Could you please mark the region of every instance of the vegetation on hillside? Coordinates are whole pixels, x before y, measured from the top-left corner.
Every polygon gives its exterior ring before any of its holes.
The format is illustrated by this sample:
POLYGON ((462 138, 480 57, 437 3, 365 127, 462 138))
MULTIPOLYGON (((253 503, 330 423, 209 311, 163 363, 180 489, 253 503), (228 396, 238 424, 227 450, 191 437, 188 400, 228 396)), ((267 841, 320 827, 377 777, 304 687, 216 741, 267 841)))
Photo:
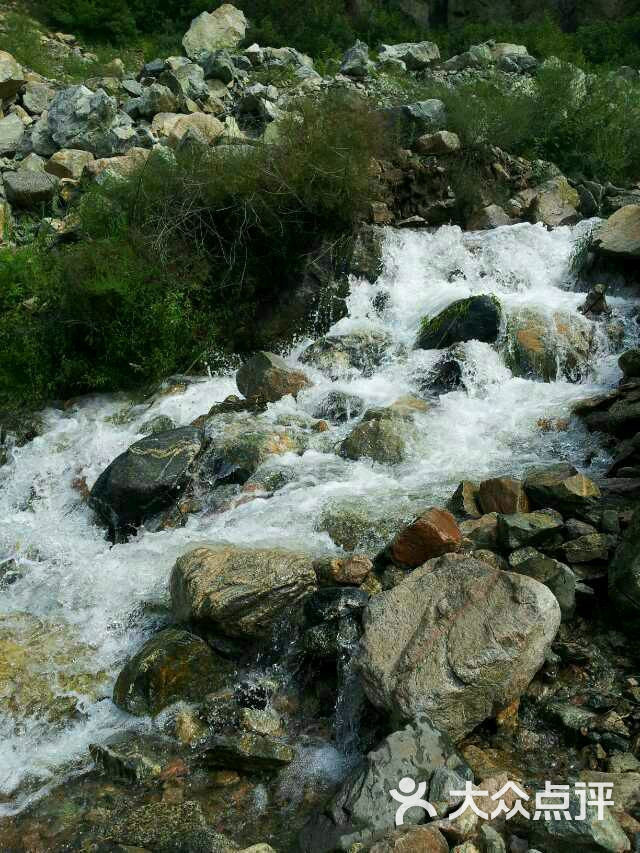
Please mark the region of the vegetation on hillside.
POLYGON ((203 368, 217 348, 250 346, 259 340, 261 304, 296 279, 307 253, 317 245, 318 235, 345 236, 371 199, 370 157, 383 155, 384 136, 377 118, 363 101, 331 95, 321 101, 301 101, 283 126, 279 143, 269 146, 208 149, 186 147, 180 151, 154 154, 136 175, 94 187, 84 196, 77 211, 85 239, 73 245, 50 249, 44 241, 0 253, 0 404, 38 403, 47 398, 61 398, 90 391, 134 388, 180 370, 203 368))

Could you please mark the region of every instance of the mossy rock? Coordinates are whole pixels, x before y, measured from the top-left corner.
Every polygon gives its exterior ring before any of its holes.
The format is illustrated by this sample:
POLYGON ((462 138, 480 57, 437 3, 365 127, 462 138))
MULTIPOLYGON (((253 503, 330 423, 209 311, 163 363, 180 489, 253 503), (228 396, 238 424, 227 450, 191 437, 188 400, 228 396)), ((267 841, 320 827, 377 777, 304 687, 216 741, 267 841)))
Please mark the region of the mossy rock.
POLYGON ((491 344, 497 340, 500 330, 502 312, 500 303, 496 297, 490 294, 469 297, 465 299, 457 300, 433 318, 425 318, 422 322, 416 343, 417 348, 428 350, 447 348, 455 344, 471 340, 477 340, 491 344))

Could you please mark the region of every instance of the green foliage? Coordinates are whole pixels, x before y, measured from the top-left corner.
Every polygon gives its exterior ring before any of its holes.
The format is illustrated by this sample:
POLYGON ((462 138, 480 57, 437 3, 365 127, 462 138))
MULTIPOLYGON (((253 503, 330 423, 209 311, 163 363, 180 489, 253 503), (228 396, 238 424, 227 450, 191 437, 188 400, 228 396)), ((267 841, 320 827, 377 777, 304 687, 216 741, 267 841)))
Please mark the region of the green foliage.
POLYGON ((125 0, 66 0, 48 0, 43 10, 46 15, 54 24, 72 32, 81 32, 92 37, 101 37, 108 41, 122 42, 132 37, 136 30, 136 22, 129 3, 125 0))
POLYGON ((376 118, 362 101, 334 95, 321 100, 302 100, 280 126, 280 141, 274 145, 203 147, 187 145, 175 153, 154 153, 136 175, 95 186, 82 197, 77 211, 85 240, 51 250, 40 244, 0 252, 0 404, 28 400, 34 405, 48 397, 64 397, 89 391, 135 387, 202 362, 212 348, 253 348, 260 337, 262 308, 299 279, 306 255, 318 247, 319 237, 343 238, 371 199, 370 159, 383 153, 383 134, 376 118))

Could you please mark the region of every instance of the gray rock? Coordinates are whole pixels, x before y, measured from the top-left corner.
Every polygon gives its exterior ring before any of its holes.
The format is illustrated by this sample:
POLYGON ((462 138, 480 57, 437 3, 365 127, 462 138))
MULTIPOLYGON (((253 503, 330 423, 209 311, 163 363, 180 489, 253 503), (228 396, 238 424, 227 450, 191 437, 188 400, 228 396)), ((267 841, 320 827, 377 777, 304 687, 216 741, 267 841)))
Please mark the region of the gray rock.
POLYGON ((534 578, 545 584, 553 593, 557 599, 564 618, 570 617, 575 609, 576 577, 573 571, 569 567, 558 561, 542 554, 535 549, 530 547, 515 550, 509 557, 509 565, 511 570, 534 578))
POLYGON ((367 44, 358 40, 355 44, 344 53, 340 68, 340 73, 353 78, 361 79, 366 77, 372 65, 369 59, 369 49, 367 44))
POLYGON ((178 621, 191 621, 215 628, 229 636, 267 639, 269 629, 286 608, 299 603, 316 587, 316 578, 312 558, 306 555, 278 549, 256 549, 220 546, 196 548, 178 559, 171 574, 170 587, 173 610, 178 621))
MULTIPOLYGON (((425 714, 418 714, 414 720, 404 728, 391 734, 367 755, 364 766, 353 773, 330 804, 328 811, 332 819, 343 835, 362 829, 374 832, 394 828, 397 802, 390 797, 389 791, 397 788, 399 781, 406 777, 413 778, 416 782, 427 781, 427 792, 435 771, 442 769, 447 770, 464 780, 472 778, 472 772, 457 752, 448 735, 437 728, 425 714)), ((422 823, 427 815, 422 808, 411 808, 405 812, 404 824, 422 823)))
POLYGON ((560 607, 549 589, 532 578, 495 570, 475 559, 448 555, 418 568, 392 590, 373 597, 364 615, 364 633, 361 650, 357 660, 366 692, 373 704, 407 719, 422 711, 456 740, 520 696, 541 665, 560 624, 560 607))
POLYGON ((0 51, 0 100, 9 99, 16 95, 25 81, 25 75, 22 67, 9 52, 0 51))
POLYGON ((390 60, 394 60, 403 62, 407 69, 414 71, 423 69, 437 62, 440 58, 440 52, 438 46, 432 42, 425 41, 417 43, 402 43, 391 45, 382 44, 379 56, 379 61, 385 63, 390 60))
POLYGON ((115 531, 127 530, 171 505, 179 495, 188 481, 192 463, 202 448, 203 436, 200 430, 194 427, 183 427, 150 436, 135 443, 119 456, 102 472, 91 491, 89 503, 103 521, 115 531))
POLYGON ((0 119, 0 155, 13 154, 19 149, 21 141, 25 131, 24 125, 20 118, 12 113, 0 119))
POLYGON ((441 100, 435 99, 426 99, 428 100, 418 102, 403 106, 402 111, 405 117, 416 130, 423 133, 436 131, 446 129, 447 119, 446 109, 444 104, 441 100))
POLYGON ((353 429, 340 445, 339 454, 347 459, 356 460, 365 457, 382 464, 398 464, 404 460, 407 448, 407 439, 411 437, 412 427, 399 417, 375 417, 364 420, 353 429))
POLYGON ((136 134, 130 117, 119 111, 116 99, 100 88, 94 93, 83 84, 62 89, 51 102, 48 112, 48 128, 53 141, 61 148, 75 148, 89 151, 101 157, 125 152, 136 143, 136 134))
POLYGON ((205 11, 192 20, 190 27, 182 41, 186 53, 189 58, 196 62, 213 51, 225 48, 235 48, 245 36, 247 25, 247 20, 243 12, 230 4, 224 3, 211 13, 205 11))
POLYGON ((29 170, 5 173, 3 177, 6 196, 9 202, 19 207, 28 208, 33 208, 51 201, 56 191, 58 184, 57 178, 44 172, 37 172, 29 170))
POLYGON ((615 212, 600 228, 597 233, 594 248, 598 252, 615 258, 630 259, 640 259, 640 204, 627 204, 615 212))
POLYGON ((553 542, 556 536, 563 528, 563 521, 559 514, 552 512, 535 511, 530 513, 499 514, 497 519, 499 544, 504 550, 511 551, 527 546, 539 546, 553 542))
POLYGON ((178 97, 166 85, 156 82, 144 89, 140 97, 131 99, 125 103, 123 108, 128 115, 134 119, 144 118, 151 119, 158 113, 172 113, 178 111, 178 97))
POLYGON ((166 742, 157 737, 125 732, 110 736, 104 743, 94 743, 89 745, 89 751, 97 767, 109 778, 138 784, 160 777, 167 748, 166 742))
POLYGON ((370 376, 383 361, 390 343, 390 337, 382 331, 365 330, 339 335, 327 335, 310 345, 300 356, 300 361, 306 364, 310 364, 328 374, 333 380, 354 370, 360 371, 364 376, 370 376))
POLYGON ((336 422, 344 422, 359 417, 363 413, 365 406, 364 400, 361 397, 341 391, 331 391, 317 404, 313 411, 313 416, 317 418, 321 418, 336 422))
POLYGON ((204 76, 208 79, 214 78, 225 83, 230 83, 237 78, 237 68, 233 60, 233 54, 228 50, 224 49, 211 52, 201 59, 200 62, 204 71, 204 76))
POLYGON ((187 62, 171 71, 164 71, 157 81, 171 90, 176 96, 202 102, 208 100, 210 92, 205 80, 205 74, 203 68, 199 65, 191 62, 187 62))
POLYGON ((120 673, 114 687, 113 702, 125 711, 138 716, 155 715, 168 706, 178 701, 195 702, 203 699, 206 694, 223 686, 233 669, 229 662, 221 658, 199 637, 184 630, 169 627, 150 638, 127 663, 120 673))
POLYGON ((531 821, 529 841, 538 845, 547 853, 567 853, 571 851, 578 853, 602 853, 606 851, 614 853, 631 850, 631 845, 620 825, 608 808, 604 809, 603 820, 598 820, 596 810, 588 806, 586 818, 582 821, 575 818, 581 812, 579 799, 572 793, 569 799, 569 814, 572 819, 568 819, 562 812, 549 812, 549 819, 531 821))
POLYGON ((32 151, 45 158, 49 158, 57 151, 59 147, 54 141, 49 131, 48 120, 48 114, 45 110, 41 115, 39 119, 29 128, 29 133, 23 137, 23 142, 21 146, 21 151, 25 153, 32 151))
POLYGON ((533 506, 542 507, 551 507, 566 515, 572 515, 585 512, 595 504, 600 496, 600 490, 594 482, 571 466, 565 463, 559 463, 551 466, 537 468, 529 473, 525 481, 525 490, 533 506))
POLYGON ((139 432, 144 435, 153 435, 157 433, 175 429, 176 425, 171 418, 165 415, 157 415, 141 425, 139 432))
POLYGON ((47 110, 49 104, 55 93, 53 89, 45 83, 29 82, 26 86, 22 99, 23 105, 26 110, 33 115, 38 115, 47 110))

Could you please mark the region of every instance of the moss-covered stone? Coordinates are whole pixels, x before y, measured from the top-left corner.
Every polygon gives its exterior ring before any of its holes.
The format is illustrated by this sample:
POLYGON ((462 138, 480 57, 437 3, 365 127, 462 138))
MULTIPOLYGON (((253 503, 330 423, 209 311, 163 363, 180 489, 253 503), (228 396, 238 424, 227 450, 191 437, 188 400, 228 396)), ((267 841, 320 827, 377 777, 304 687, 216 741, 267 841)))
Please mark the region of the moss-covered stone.
POLYGON ((427 349, 443 349, 464 341, 475 340, 492 343, 497 339, 500 329, 502 311, 498 299, 492 295, 480 295, 458 300, 450 305, 434 318, 425 318, 422 322, 416 343, 416 348, 427 349))

